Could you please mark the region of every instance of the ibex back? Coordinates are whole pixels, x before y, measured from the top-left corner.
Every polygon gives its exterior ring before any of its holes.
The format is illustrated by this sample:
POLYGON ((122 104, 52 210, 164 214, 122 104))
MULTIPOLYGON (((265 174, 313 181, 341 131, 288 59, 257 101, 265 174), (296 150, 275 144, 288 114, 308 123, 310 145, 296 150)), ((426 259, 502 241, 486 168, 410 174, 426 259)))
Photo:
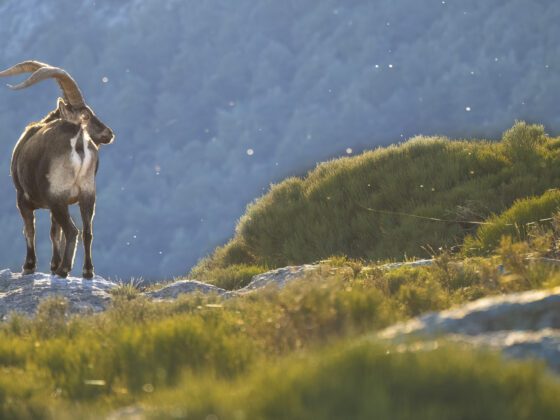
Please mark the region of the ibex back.
POLYGON ((30 78, 15 86, 7 85, 14 89, 22 89, 48 78, 54 78, 62 90, 63 98, 59 98, 57 108, 40 121, 27 126, 14 148, 11 165, 11 174, 16 189, 17 205, 24 222, 24 233, 27 245, 27 254, 23 267, 23 274, 33 273, 36 268, 35 237, 35 209, 49 209, 51 213, 51 231, 52 251, 51 272, 65 278, 72 269, 78 236, 78 231, 69 213, 68 206, 78 203, 83 223, 84 262, 83 278, 92 278, 94 274, 91 251, 93 237, 92 226, 95 208, 95 177, 98 166, 98 146, 112 142, 114 138, 112 130, 102 123, 85 103, 77 84, 67 72, 59 68, 35 61, 26 61, 0 72, 0 77, 32 72, 30 78))

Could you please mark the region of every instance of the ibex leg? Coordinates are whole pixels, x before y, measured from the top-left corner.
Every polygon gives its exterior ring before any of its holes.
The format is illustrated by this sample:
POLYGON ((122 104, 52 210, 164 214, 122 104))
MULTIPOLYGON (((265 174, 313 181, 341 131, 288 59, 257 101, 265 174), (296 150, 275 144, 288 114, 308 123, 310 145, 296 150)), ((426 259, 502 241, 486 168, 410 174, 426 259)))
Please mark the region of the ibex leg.
POLYGON ((57 223, 61 226, 65 240, 65 247, 60 266, 56 269, 55 273, 61 277, 66 277, 72 268, 75 254, 78 235, 78 230, 75 225, 70 216, 67 205, 55 204, 51 206, 51 212, 57 223))
POLYGON ((52 246, 51 273, 52 271, 53 275, 59 267, 62 261, 62 256, 64 252, 63 246, 60 245, 65 245, 62 240, 62 230, 60 226, 51 212, 51 224, 50 235, 52 246))
POLYGON ((17 200, 17 206, 24 222, 24 235, 26 240, 27 252, 26 258, 23 267, 23 274, 30 274, 35 272, 36 266, 35 239, 35 220, 34 209, 22 194, 18 193, 17 200))
POLYGON ((93 238, 92 227, 95 208, 95 195, 88 195, 80 198, 79 204, 83 225, 83 236, 84 254, 83 277, 87 279, 93 278, 94 274, 94 269, 92 261, 92 242, 93 238))

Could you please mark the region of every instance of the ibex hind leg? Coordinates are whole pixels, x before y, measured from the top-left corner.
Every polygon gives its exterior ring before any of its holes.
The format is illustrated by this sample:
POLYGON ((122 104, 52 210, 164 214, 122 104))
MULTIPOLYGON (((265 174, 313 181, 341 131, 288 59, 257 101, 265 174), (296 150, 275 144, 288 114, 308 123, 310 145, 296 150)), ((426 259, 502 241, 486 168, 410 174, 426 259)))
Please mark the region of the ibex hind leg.
POLYGON ((34 209, 28 201, 24 197, 23 193, 18 193, 17 198, 17 205, 24 223, 24 235, 26 240, 27 254, 23 267, 23 274, 31 274, 35 272, 36 266, 35 239, 35 220, 34 209))
POLYGON ((94 275, 94 267, 92 261, 92 245, 93 235, 92 228, 95 205, 95 195, 90 194, 80 197, 79 204, 83 225, 83 236, 84 254, 83 277, 86 279, 91 279, 94 275))
POLYGON ((50 206, 52 214, 55 220, 61 227, 65 241, 65 247, 63 251, 62 260, 59 266, 55 271, 55 274, 65 278, 71 270, 73 265, 77 242, 78 236, 78 230, 75 225, 70 216, 67 205, 63 204, 54 204, 50 206))

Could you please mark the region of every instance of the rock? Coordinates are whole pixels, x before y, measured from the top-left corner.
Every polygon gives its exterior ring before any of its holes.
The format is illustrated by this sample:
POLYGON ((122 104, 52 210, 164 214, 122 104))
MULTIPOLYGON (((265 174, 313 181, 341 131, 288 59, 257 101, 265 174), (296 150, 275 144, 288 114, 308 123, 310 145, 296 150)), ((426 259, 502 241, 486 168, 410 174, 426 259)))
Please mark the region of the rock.
POLYGON ((471 335, 494 331, 507 330, 537 330, 545 328, 560 328, 560 287, 549 290, 533 291, 483 298, 460 307, 447 310, 437 313, 430 313, 401 324, 389 328, 382 332, 382 336, 389 338, 400 336, 420 334, 425 335, 438 335, 446 333, 455 333, 471 335))
MULTIPOLYGON (((9 270, 0 270, 0 319, 4 319, 11 312, 15 311, 30 315, 34 314, 39 303, 47 297, 55 295, 68 299, 71 313, 97 312, 106 309, 111 300, 110 290, 120 285, 98 276, 91 280, 69 277, 65 279, 47 274, 39 273, 23 276, 19 273, 14 273, 9 270)), ((272 285, 282 287, 289 283, 303 278, 310 273, 320 272, 327 266, 320 264, 305 264, 307 265, 285 267, 254 276, 249 284, 245 287, 236 291, 230 291, 208 284, 193 280, 181 280, 167 284, 156 290, 147 291, 141 294, 151 299, 160 300, 176 299, 180 294, 199 293, 209 294, 213 293, 227 298, 252 293, 272 285)), ((404 265, 416 266, 429 264, 432 260, 421 260, 408 263, 396 263, 381 267, 388 269, 396 268, 404 265)), ((329 273, 339 269, 330 267, 329 273)))
POLYGON ((422 260, 418 260, 406 262, 402 262, 390 263, 379 266, 378 268, 388 270, 396 269, 402 267, 410 267, 431 266, 435 260, 431 259, 420 259, 422 260))
POLYGON ((254 276, 249 284, 243 288, 238 290, 237 292, 242 294, 266 287, 273 284, 279 287, 283 287, 290 282, 299 279, 312 272, 318 271, 322 265, 310 264, 299 266, 290 266, 274 270, 254 276))
POLYGON ((33 314, 41 301, 50 296, 62 296, 68 300, 71 313, 98 312, 105 309, 111 299, 110 290, 119 285, 96 275, 92 280, 69 277, 65 279, 47 274, 37 273, 30 275, 22 275, 18 273, 13 273, 9 270, 1 270, 0 275, 0 318, 4 319, 11 312, 18 312, 26 314, 33 314))
MULTIPOLYGON (((110 303, 112 298, 110 290, 120 285, 98 276, 91 280, 69 277, 65 279, 48 274, 40 273, 29 275, 23 275, 6 270, 0 270, 0 319, 4 319, 12 312, 17 312, 29 315, 33 315, 41 301, 50 296, 61 296, 68 300, 70 313, 80 313, 97 312, 105 310, 110 303)), ((158 289, 142 293, 146 297, 156 300, 167 300, 176 299, 180 294, 199 293, 208 294, 212 293, 225 297, 231 297, 252 292, 274 284, 281 287, 291 281, 301 278, 308 273, 319 269, 320 265, 306 265, 295 267, 288 267, 255 276, 249 285, 237 291, 230 291, 208 284, 193 280, 182 280, 167 284, 158 289)))
POLYGON ((175 299, 181 294, 198 292, 207 294, 212 293, 228 298, 254 292, 272 285, 283 287, 288 283, 295 280, 300 279, 309 273, 320 269, 320 265, 305 265, 301 266, 290 266, 274 270, 254 276, 249 284, 243 288, 235 291, 229 291, 210 284, 204 283, 194 280, 181 280, 164 286, 157 290, 144 293, 147 297, 158 299, 175 299))
POLYGON ((146 292, 144 294, 145 296, 156 299, 175 299, 181 294, 198 292, 207 294, 214 293, 220 295, 228 295, 232 293, 221 288, 194 280, 180 280, 164 286, 158 290, 146 292))
POLYGON ((507 357, 519 359, 534 358, 542 360, 553 370, 560 373, 560 330, 547 328, 536 331, 502 331, 471 336, 460 335, 454 336, 450 336, 450 340, 460 342, 467 343, 476 346, 482 346, 500 351, 507 357))
POLYGON ((523 358, 538 358, 545 361, 551 368, 560 372, 560 287, 552 289, 526 292, 486 298, 455 308, 436 313, 427 314, 406 322, 397 324, 380 332, 377 337, 399 343, 406 343, 412 349, 419 342, 442 338, 453 341, 467 343, 477 346, 483 346, 499 350, 508 357, 523 358))

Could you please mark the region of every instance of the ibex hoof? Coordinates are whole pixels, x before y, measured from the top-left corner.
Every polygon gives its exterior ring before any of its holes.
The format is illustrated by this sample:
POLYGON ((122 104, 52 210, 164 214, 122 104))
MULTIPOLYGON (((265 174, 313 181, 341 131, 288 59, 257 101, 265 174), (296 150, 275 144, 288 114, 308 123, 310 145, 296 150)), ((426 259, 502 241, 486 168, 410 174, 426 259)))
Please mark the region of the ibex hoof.
POLYGON ((86 279, 92 279, 94 276, 94 271, 92 270, 84 270, 83 273, 83 278, 86 279))
POLYGON ((23 268, 22 274, 25 275, 27 275, 35 273, 35 268, 23 268))
POLYGON ((58 270, 56 270, 55 273, 56 275, 62 278, 66 278, 68 275, 68 271, 60 269, 58 270))

